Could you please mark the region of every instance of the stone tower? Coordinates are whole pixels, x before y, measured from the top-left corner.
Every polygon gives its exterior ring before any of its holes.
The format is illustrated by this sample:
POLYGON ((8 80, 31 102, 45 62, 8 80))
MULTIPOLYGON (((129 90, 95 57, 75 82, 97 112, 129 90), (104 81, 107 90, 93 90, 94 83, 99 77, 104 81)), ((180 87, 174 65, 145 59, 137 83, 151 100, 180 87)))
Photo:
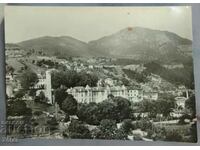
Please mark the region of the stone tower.
POLYGON ((52 71, 48 70, 46 72, 46 85, 45 94, 48 100, 49 105, 50 104, 53 104, 54 102, 52 94, 52 90, 51 79, 51 72, 52 71))

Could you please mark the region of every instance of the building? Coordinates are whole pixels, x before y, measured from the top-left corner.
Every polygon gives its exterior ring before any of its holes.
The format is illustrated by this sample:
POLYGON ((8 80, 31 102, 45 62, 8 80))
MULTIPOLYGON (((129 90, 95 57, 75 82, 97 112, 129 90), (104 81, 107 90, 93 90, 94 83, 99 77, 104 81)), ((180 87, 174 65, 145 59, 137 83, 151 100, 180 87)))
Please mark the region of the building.
POLYGON ((151 74, 150 78, 149 76, 150 81, 154 82, 152 83, 160 84, 162 80, 161 77, 155 74, 151 74))
POLYGON ((13 85, 9 83, 6 83, 6 94, 8 98, 10 98, 14 97, 14 92, 13 85))
POLYGON ((107 99, 108 95, 112 94, 114 96, 118 96, 126 98, 133 102, 137 102, 143 100, 143 91, 140 89, 132 87, 119 86, 111 87, 108 86, 104 87, 91 87, 87 85, 86 87, 81 87, 83 86, 71 88, 67 90, 68 94, 72 94, 76 100, 80 103, 87 103, 94 102, 98 103, 103 101, 103 100, 107 99))
MULTIPOLYGON (((114 96, 119 96, 127 99, 131 101, 132 102, 139 102, 143 100, 144 99, 157 100, 158 98, 158 92, 153 91, 149 90, 148 92, 144 90, 141 88, 133 86, 123 86, 125 85, 119 86, 112 86, 110 85, 104 86, 98 83, 97 85, 99 86, 95 87, 91 87, 87 85, 88 86, 82 87, 84 86, 79 86, 67 89, 66 93, 73 95, 74 98, 80 103, 87 103, 94 102, 98 103, 103 101, 107 99, 110 94, 114 96)), ((35 89, 37 89, 37 94, 38 94, 42 91, 44 92, 45 96, 47 99, 47 103, 52 104, 54 104, 54 100, 53 91, 51 83, 51 74, 52 70, 47 70, 44 76, 37 75, 39 76, 39 82, 35 85, 35 89)))
POLYGON ((164 65, 162 66, 168 69, 177 69, 184 68, 184 65, 182 64, 174 64, 170 65, 164 65))
POLYGON ((143 93, 143 98, 149 100, 157 100, 158 98, 158 92, 152 91, 147 91, 149 92, 146 91, 144 92, 143 93))
POLYGON ((47 70, 45 73, 45 77, 44 77, 40 75, 38 75, 39 79, 38 83, 36 84, 34 88, 38 90, 37 91, 36 95, 40 95, 39 94, 41 91, 44 92, 45 96, 47 99, 47 103, 52 104, 54 104, 54 100, 52 92, 51 77, 51 71, 53 70, 47 70))
POLYGON ((51 70, 47 70, 49 71, 46 71, 46 86, 45 95, 47 98, 49 103, 52 104, 54 103, 53 98, 52 91, 51 76, 51 70))

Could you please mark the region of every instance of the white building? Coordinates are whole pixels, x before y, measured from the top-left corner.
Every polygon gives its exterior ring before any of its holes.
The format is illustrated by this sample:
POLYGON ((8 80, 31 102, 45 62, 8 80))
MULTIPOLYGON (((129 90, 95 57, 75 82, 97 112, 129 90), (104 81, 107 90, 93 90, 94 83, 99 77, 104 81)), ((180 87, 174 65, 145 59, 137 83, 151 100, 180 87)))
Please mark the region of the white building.
POLYGON ((133 102, 137 102, 143 100, 143 91, 140 89, 139 89, 132 87, 118 86, 112 87, 106 86, 108 87, 91 87, 87 85, 86 87, 77 87, 71 88, 67 90, 68 94, 72 94, 76 100, 80 103, 87 103, 94 102, 98 103, 103 101, 103 100, 107 99, 108 95, 111 94, 114 96, 118 96, 126 98, 133 102))

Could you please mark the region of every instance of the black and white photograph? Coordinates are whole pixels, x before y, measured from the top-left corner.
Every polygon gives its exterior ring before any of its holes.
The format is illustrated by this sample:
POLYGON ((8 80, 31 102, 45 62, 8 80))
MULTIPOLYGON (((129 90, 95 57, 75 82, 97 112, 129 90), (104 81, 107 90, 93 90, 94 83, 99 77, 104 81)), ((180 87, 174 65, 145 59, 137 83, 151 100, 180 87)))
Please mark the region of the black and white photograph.
POLYGON ((6 101, 7 137, 14 137, 18 139, 73 139, 149 141, 162 141, 197 143, 197 127, 193 64, 192 43, 192 17, 191 6, 92 6, 5 6, 5 65, 6 101))

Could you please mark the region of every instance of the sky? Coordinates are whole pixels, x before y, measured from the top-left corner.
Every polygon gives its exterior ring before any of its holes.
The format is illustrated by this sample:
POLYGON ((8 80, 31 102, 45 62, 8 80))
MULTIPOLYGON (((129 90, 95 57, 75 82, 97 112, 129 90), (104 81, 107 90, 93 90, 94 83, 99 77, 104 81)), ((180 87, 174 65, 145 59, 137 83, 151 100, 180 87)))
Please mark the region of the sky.
POLYGON ((118 32, 118 31, 128 27, 142 27, 173 32, 184 38, 192 39, 192 24, 191 7, 187 6, 173 6, 168 7, 164 6, 158 7, 74 7, 64 6, 60 7, 46 6, 42 6, 38 7, 34 6, 5 6, 5 37, 6 43, 15 43, 34 38, 45 36, 70 36, 85 42, 98 39, 105 36, 118 32))

